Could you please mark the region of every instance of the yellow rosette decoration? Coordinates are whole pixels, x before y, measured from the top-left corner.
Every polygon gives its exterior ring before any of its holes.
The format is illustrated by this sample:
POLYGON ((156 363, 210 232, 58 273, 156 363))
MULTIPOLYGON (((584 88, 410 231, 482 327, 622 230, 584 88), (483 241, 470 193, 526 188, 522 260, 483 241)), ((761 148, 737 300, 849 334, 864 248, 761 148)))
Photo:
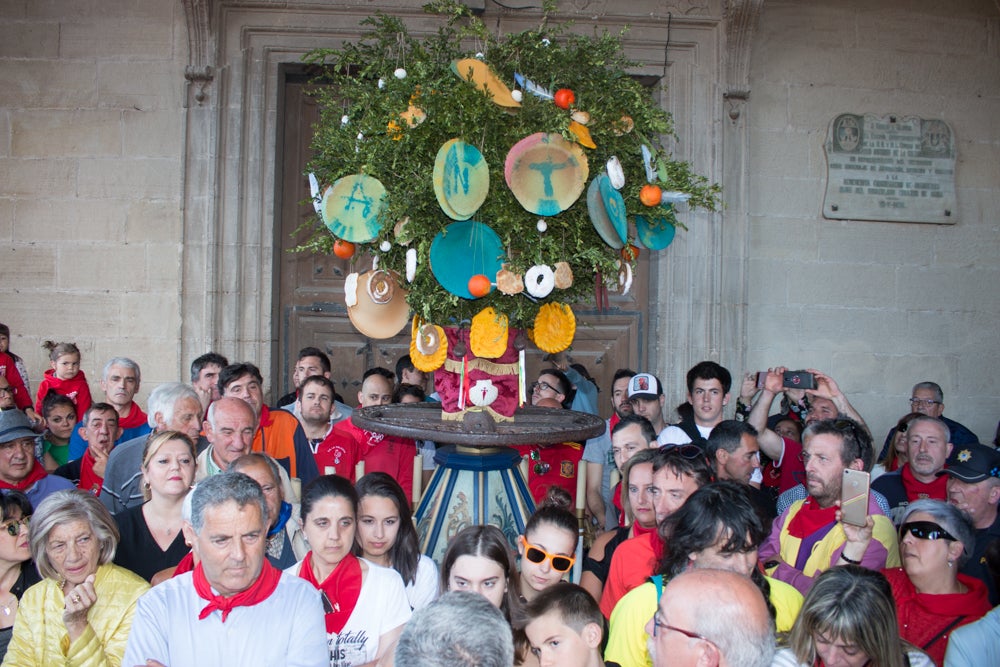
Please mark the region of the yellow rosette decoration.
POLYGON ((575 316, 568 305, 561 303, 548 303, 541 306, 534 321, 533 334, 533 341, 539 349, 551 354, 556 354, 568 348, 574 339, 576 324, 575 316))
POLYGON ((488 307, 482 310, 472 318, 470 333, 470 345, 472 353, 479 358, 494 359, 503 355, 506 350, 508 341, 508 317, 503 314, 498 314, 494 308, 488 307))

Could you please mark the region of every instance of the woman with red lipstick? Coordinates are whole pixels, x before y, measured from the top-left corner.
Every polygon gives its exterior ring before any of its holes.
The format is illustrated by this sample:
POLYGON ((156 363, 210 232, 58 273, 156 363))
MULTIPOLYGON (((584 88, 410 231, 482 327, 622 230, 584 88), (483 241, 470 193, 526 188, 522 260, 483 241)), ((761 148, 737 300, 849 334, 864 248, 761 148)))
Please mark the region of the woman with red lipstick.
POLYGON ((0 510, 2 510, 2 524, 0 524, 0 661, 4 656, 11 639, 19 601, 25 590, 41 580, 30 558, 28 530, 32 507, 26 496, 17 491, 9 491, 0 496, 0 510))
POLYGON ((420 553, 417 534, 406 495, 396 480, 386 473, 375 472, 364 475, 357 483, 359 504, 356 554, 375 564, 395 569, 403 579, 410 607, 415 611, 425 607, 438 596, 438 570, 433 560, 420 553))
POLYGON ((114 560, 115 564, 131 570, 148 581, 159 571, 176 566, 189 550, 182 532, 182 506, 194 480, 196 460, 193 444, 184 434, 176 431, 163 431, 152 435, 146 442, 141 468, 143 493, 146 500, 144 504, 126 510, 114 516, 121 536, 114 560))
POLYGON ((326 475, 313 480, 303 490, 301 501, 301 514, 305 536, 311 548, 303 560, 284 571, 307 581, 321 591, 324 608, 331 667, 357 667, 375 665, 391 652, 411 614, 402 579, 396 571, 355 556, 351 551, 355 544, 358 495, 349 480, 335 475, 326 475))

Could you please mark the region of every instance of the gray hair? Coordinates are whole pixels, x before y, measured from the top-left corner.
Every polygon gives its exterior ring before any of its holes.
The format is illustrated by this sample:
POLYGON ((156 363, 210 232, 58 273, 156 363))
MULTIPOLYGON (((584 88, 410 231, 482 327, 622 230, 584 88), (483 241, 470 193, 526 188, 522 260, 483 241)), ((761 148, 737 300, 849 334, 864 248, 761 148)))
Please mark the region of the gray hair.
POLYGON ((148 423, 150 427, 156 428, 155 413, 161 413, 164 421, 167 425, 172 421, 176 405, 182 399, 189 398, 200 403, 198 395, 192 387, 186 384, 178 382, 169 382, 157 386, 150 394, 147 401, 148 423))
POLYGON ((235 406, 237 404, 230 401, 239 401, 246 409, 252 417, 252 421, 256 422, 256 416, 252 407, 245 401, 241 399, 232 397, 227 397, 223 396, 218 400, 212 402, 207 410, 206 419, 214 431, 217 427, 215 420, 216 414, 218 407, 221 403, 223 407, 230 404, 235 406))
POLYGON ((514 663, 514 650, 511 630, 501 611, 480 595, 466 591, 454 591, 442 595, 439 599, 415 613, 405 627, 396 646, 395 664, 405 667, 509 667, 514 663))
POLYGON ((911 391, 911 396, 919 389, 926 389, 934 392, 934 399, 940 403, 943 403, 943 391, 939 384, 931 381, 923 381, 925 382, 920 382, 914 385, 911 391))
POLYGON ((272 457, 266 454, 259 452, 251 452, 241 456, 232 462, 226 472, 241 472, 248 467, 258 464, 263 463, 268 467, 272 475, 275 487, 278 491, 283 501, 284 499, 284 493, 281 475, 278 462, 272 457))
POLYGON ((191 523, 196 533, 200 534, 207 510, 232 501, 241 509, 250 503, 259 507, 264 525, 268 525, 268 513, 265 498, 259 484, 247 475, 236 472, 224 472, 209 477, 199 482, 191 494, 191 523))
POLYGON ((118 365, 135 371, 137 383, 141 383, 141 373, 139 365, 134 361, 129 358, 123 357, 114 357, 107 362, 104 367, 102 373, 102 379, 106 381, 112 367, 118 365))
POLYGON ((927 423, 934 424, 943 431, 946 443, 951 443, 951 432, 949 426, 940 418, 926 415, 922 415, 911 420, 907 425, 907 433, 909 433, 913 426, 918 423, 927 423))
POLYGON ((917 512, 922 512, 930 515, 934 520, 938 524, 959 541, 963 546, 963 552, 956 566, 961 567, 966 562, 975 546, 975 535, 972 521, 969 515, 948 502, 932 499, 920 499, 907 505, 900 524, 901 526, 907 522, 908 517, 917 512))
POLYGON ((116 523, 109 512, 94 495, 78 489, 57 491, 44 499, 31 517, 29 542, 31 554, 39 573, 44 577, 52 579, 62 579, 62 575, 54 567, 47 554, 47 545, 49 536, 52 530, 61 525, 77 521, 86 521, 100 543, 99 564, 103 565, 112 562, 120 536, 116 523))

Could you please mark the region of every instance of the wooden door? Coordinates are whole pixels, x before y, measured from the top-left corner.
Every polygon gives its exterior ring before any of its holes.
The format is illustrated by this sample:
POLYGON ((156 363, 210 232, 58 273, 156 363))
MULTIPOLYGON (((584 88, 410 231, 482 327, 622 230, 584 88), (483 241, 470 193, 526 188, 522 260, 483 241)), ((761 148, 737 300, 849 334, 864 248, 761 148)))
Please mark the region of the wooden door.
MULTIPOLYGON (((315 219, 313 207, 308 203, 309 189, 305 166, 309 159, 312 128, 319 116, 316 103, 307 93, 306 77, 293 70, 285 71, 277 163, 281 166, 280 219, 275 226, 279 251, 277 285, 279 296, 276 315, 277 332, 271 376, 272 395, 279 396, 291 389, 291 372, 301 347, 315 346, 331 355, 333 383, 346 403, 355 406, 361 377, 366 369, 378 365, 394 369, 396 359, 409 351, 409 331, 387 340, 371 340, 355 330, 348 318, 343 296, 345 276, 351 271, 368 269, 371 260, 364 256, 347 261, 331 256, 288 252, 309 237, 309 232, 295 232, 303 223, 315 219)), ((609 395, 612 377, 617 369, 625 366, 641 372, 648 358, 650 265, 647 252, 642 253, 631 292, 625 296, 611 292, 608 312, 599 313, 593 303, 576 305, 577 333, 569 358, 587 367, 601 389, 600 404, 602 417, 611 415, 609 395)), ((533 348, 528 356, 529 383, 544 365, 542 352, 533 348)))

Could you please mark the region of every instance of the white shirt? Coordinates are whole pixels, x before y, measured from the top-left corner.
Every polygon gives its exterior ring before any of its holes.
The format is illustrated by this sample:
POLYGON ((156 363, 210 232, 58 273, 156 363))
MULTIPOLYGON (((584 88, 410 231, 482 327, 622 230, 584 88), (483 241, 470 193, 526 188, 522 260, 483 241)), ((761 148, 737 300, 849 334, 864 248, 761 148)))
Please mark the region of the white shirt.
POLYGON ((197 618, 208 602, 197 594, 193 581, 193 573, 189 572, 173 578, 152 589, 139 598, 122 665, 142 665, 150 658, 170 667, 200 667, 208 664, 217 667, 242 667, 246 665, 286 665, 290 667, 317 667, 328 663, 323 606, 318 591, 308 583, 294 576, 283 574, 275 591, 265 600, 256 605, 233 608, 223 624, 221 610, 216 610, 204 619, 197 618))
POLYGON ((434 561, 426 555, 420 555, 414 581, 406 585, 405 592, 412 610, 417 611, 427 606, 437 598, 439 590, 438 569, 434 561))

